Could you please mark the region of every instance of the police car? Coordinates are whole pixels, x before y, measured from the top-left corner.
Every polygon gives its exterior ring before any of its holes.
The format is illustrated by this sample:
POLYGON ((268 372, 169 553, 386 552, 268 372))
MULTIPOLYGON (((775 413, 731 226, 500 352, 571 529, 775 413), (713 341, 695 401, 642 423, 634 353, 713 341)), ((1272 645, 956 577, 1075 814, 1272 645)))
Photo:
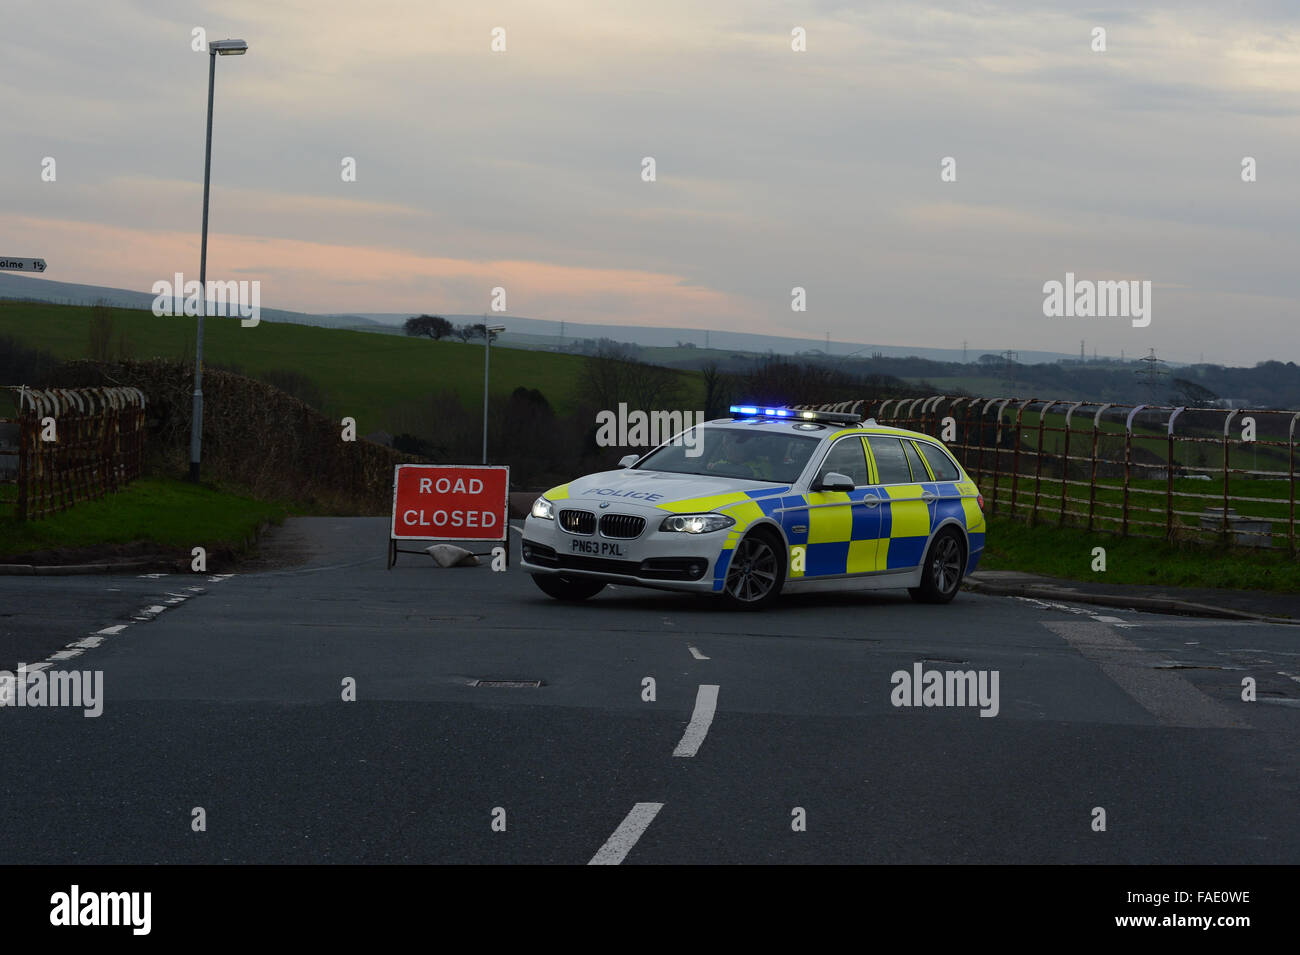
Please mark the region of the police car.
POLYGON ((548 490, 535 501, 523 529, 522 564, 545 594, 567 602, 589 599, 610 583, 720 595, 733 608, 764 608, 784 593, 814 590, 906 588, 915 600, 943 604, 954 598, 963 577, 975 569, 985 543, 983 497, 960 465, 938 441, 920 433, 880 425, 853 414, 733 405, 732 417, 699 424, 646 454, 625 456, 619 470, 596 473, 548 490))

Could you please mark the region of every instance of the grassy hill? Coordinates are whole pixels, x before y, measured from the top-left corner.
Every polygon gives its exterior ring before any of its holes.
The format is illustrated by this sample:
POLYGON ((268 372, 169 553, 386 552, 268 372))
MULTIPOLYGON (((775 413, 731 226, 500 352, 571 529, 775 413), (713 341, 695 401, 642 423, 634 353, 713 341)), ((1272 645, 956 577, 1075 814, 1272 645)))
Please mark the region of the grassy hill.
MULTIPOLYGON (((379 430, 401 432, 404 411, 449 388, 467 409, 481 408, 484 346, 263 321, 257 327, 241 328, 237 319, 211 318, 205 320, 205 360, 210 364, 233 366, 254 377, 273 370, 295 371, 315 381, 325 396, 324 412, 332 418, 355 417, 361 434, 379 430)), ((573 410, 574 394, 585 367, 581 356, 521 350, 501 344, 492 346, 491 383, 493 395, 506 395, 519 386, 540 389, 560 415, 573 410)), ((8 334, 31 347, 47 350, 63 359, 86 358, 89 346, 89 307, 5 301, 0 302, 0 335, 8 334)), ((115 333, 125 333, 129 358, 186 358, 194 355, 195 317, 158 317, 141 310, 111 309, 115 333)), ((700 387, 698 375, 681 371, 683 393, 695 407, 700 387)))

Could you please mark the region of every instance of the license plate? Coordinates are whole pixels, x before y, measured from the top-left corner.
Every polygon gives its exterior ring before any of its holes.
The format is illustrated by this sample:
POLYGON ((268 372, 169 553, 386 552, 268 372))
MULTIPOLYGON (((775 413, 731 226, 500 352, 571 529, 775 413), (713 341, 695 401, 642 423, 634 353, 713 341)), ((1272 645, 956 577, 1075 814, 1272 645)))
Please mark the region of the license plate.
POLYGON ((625 558, 627 554, 622 545, 608 542, 591 540, 571 540, 571 552, 594 556, 613 558, 625 558))

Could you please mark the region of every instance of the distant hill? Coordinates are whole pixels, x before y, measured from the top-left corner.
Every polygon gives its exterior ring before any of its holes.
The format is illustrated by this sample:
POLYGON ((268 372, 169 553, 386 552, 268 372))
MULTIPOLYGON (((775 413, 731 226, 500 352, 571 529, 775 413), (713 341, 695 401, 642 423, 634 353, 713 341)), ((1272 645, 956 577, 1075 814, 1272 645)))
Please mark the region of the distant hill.
MULTIPOLYGON (((648 348, 670 348, 681 343, 716 351, 790 355, 806 352, 826 353, 826 339, 787 337, 693 328, 564 323, 564 335, 559 321, 491 314, 490 321, 505 325, 515 347, 562 350, 580 340, 607 338, 648 348)), ((155 296, 147 292, 53 281, 47 278, 0 272, 0 297, 88 306, 101 299, 118 308, 150 309, 155 296)), ((415 312, 316 314, 262 307, 261 320, 395 334, 401 334, 401 324, 415 312)), ((916 357, 949 362, 962 360, 962 349, 880 345, 831 340, 828 354, 837 358, 854 354, 869 357, 875 352, 885 357, 916 357)), ((1021 351, 1020 362, 1050 362, 1074 357, 1064 353, 1021 351)), ((457 324, 483 321, 483 314, 448 314, 431 307, 423 311, 440 315, 457 324)), ((972 363, 982 352, 999 349, 971 347, 967 354, 972 363)))
MULTIPOLYGON (((152 293, 105 287, 62 282, 5 272, 0 272, 0 298, 83 306, 92 305, 101 300, 115 308, 151 310, 155 297, 152 293)), ((263 307, 260 320, 335 328, 385 331, 389 329, 370 319, 353 315, 320 315, 263 307)))
MULTIPOLYGON (((578 340, 608 338, 649 348, 670 348, 680 344, 716 351, 792 355, 804 352, 827 353, 827 341, 823 338, 799 338, 694 328, 585 324, 565 321, 563 337, 560 333, 561 322, 489 313, 488 320, 506 326, 506 331, 519 347, 561 348, 578 340)), ((962 350, 911 346, 878 345, 832 340, 829 346, 829 356, 839 358, 854 354, 867 357, 877 353, 884 357, 918 357, 950 362, 962 360, 962 350)), ((1067 353, 1020 351, 1021 362, 1052 362, 1073 357, 1067 353)), ((396 327, 410 317, 408 313, 360 313, 361 317, 396 327)), ((457 324, 483 321, 483 315, 437 313, 457 324)), ((970 347, 966 355, 972 363, 983 351, 970 347)))

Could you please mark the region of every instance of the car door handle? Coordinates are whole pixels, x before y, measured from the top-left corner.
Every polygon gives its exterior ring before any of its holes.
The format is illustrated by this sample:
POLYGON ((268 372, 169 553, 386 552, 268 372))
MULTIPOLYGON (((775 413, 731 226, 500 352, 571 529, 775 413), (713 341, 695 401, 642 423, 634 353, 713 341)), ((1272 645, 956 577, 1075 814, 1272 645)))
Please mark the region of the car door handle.
POLYGON ((880 502, 880 498, 870 495, 866 495, 862 500, 863 504, 868 507, 876 507, 880 502))
POLYGON ((928 503, 934 501, 938 498, 938 495, 928 491, 925 491, 921 496, 921 500, 928 503))

